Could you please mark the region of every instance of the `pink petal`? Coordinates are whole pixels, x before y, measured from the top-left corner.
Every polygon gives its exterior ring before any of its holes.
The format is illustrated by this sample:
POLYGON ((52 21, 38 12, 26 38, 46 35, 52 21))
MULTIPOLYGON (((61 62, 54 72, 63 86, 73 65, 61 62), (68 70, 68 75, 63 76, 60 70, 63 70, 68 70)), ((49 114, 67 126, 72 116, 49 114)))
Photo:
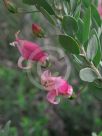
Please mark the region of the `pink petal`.
POLYGON ((98 5, 101 5, 102 4, 102 0, 98 0, 98 5))
POLYGON ((50 74, 49 70, 47 70, 42 73, 41 80, 48 80, 49 77, 51 77, 51 72, 50 74))
POLYGON ((56 82, 56 90, 58 90, 58 93, 62 95, 67 95, 69 98, 72 94, 73 92, 73 90, 72 86, 68 84, 66 80, 62 79, 57 79, 56 82))
POLYGON ((98 7, 98 11, 101 18, 102 16, 102 7, 98 7))
POLYGON ((26 70, 31 68, 32 66, 30 62, 29 65, 25 67, 22 65, 22 64, 25 59, 21 56, 18 61, 18 66, 19 68, 24 69, 26 70))
POLYGON ((102 0, 98 0, 98 6, 97 10, 98 8, 98 12, 100 16, 101 18, 102 16, 102 0))
POLYGON ((60 99, 59 97, 56 101, 56 91, 54 90, 50 91, 49 92, 47 95, 47 99, 50 103, 55 104, 59 104, 60 100, 60 99))
POLYGON ((73 89, 71 85, 68 84, 68 88, 67 93, 68 97, 71 97, 73 93, 73 89))
POLYGON ((19 41, 21 44, 21 46, 23 41, 22 52, 22 56, 26 59, 32 60, 35 61, 41 61, 41 62, 45 60, 46 60, 46 59, 48 56, 41 48, 38 44, 25 40, 19 40, 19 41))

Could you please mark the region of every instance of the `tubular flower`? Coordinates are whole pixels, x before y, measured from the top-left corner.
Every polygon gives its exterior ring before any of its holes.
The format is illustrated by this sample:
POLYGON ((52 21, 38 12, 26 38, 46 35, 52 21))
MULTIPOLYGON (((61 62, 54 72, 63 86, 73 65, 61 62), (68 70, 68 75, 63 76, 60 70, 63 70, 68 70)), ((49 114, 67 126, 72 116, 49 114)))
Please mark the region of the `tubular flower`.
POLYGON ((43 85, 44 89, 48 91, 47 98, 48 101, 53 104, 58 104, 60 101, 60 99, 56 99, 57 96, 64 96, 69 98, 71 97, 73 93, 73 89, 71 85, 67 83, 68 82, 61 77, 58 77, 52 76, 50 72, 47 70, 43 72, 41 76, 41 84, 43 85))
POLYGON ((32 26, 32 31, 35 36, 40 38, 43 37, 44 37, 44 32, 42 28, 37 24, 33 23, 32 26))
POLYGON ((44 52, 37 43, 35 43, 25 40, 23 40, 19 38, 18 37, 19 32, 17 32, 16 35, 16 40, 12 43, 10 43, 10 45, 15 46, 17 47, 21 55, 21 56, 18 61, 18 67, 22 68, 23 69, 27 69, 31 68, 31 65, 27 66, 28 67, 23 67, 22 63, 23 63, 24 60, 29 60, 30 62, 34 61, 38 61, 42 63, 42 64, 46 62, 44 61, 46 61, 48 57, 47 53, 44 52))
POLYGON ((97 7, 98 11, 98 12, 101 18, 102 18, 102 0, 98 0, 98 9, 97 7))

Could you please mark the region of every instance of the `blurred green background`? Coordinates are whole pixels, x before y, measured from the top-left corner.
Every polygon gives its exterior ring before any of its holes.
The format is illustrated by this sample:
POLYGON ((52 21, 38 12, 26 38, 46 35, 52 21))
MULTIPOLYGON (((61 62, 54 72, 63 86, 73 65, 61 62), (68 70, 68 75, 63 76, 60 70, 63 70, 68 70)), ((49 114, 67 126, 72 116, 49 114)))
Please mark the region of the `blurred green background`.
MULTIPOLYGON (((16 31, 21 30, 23 37, 30 40, 37 40, 32 36, 31 25, 34 22, 38 22, 49 32, 54 33, 53 29, 44 18, 41 14, 26 14, 14 15, 8 12, 4 6, 2 1, 0 1, 0 127, 4 126, 7 121, 11 120, 11 125, 10 129, 11 135, 9 136, 91 136, 91 132, 100 132, 102 129, 102 94, 101 89, 97 89, 94 85, 90 85, 90 89, 87 84, 84 84, 79 80, 77 71, 73 68, 75 64, 71 64, 73 72, 71 74, 70 78, 70 82, 74 87, 75 91, 82 89, 83 93, 76 99, 71 101, 69 100, 62 100, 60 104, 56 106, 49 104, 46 100, 46 94, 44 91, 40 90, 33 85, 32 85, 27 76, 26 72, 20 70, 17 66, 17 62, 19 55, 18 51, 14 48, 9 45, 10 42, 14 41, 14 35, 16 31), (73 82, 77 80, 77 84, 74 84, 76 82, 73 82)), ((17 2, 20 7, 21 5, 18 0, 17 2)), ((43 40, 39 42, 44 42, 43 40)))

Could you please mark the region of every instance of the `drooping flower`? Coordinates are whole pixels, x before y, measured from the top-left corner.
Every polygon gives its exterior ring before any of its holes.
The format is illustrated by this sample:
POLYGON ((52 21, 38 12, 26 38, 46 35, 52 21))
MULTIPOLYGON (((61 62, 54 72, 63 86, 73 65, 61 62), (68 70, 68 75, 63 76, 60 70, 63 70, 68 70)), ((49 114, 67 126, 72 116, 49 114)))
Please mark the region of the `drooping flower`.
POLYGON ((98 9, 97 7, 98 11, 98 12, 101 18, 102 18, 102 0, 98 0, 98 9))
POLYGON ((53 104, 58 104, 60 101, 60 99, 56 99, 58 95, 59 96, 64 96, 69 98, 71 97, 73 93, 73 89, 71 85, 69 83, 68 84, 66 80, 61 77, 52 76, 50 72, 47 70, 43 72, 41 76, 41 83, 44 88, 44 89, 48 91, 47 98, 48 101, 53 104))
POLYGON ((22 68, 23 69, 27 69, 31 68, 31 65, 27 66, 28 67, 23 67, 22 63, 23 63, 24 60, 30 60, 32 62, 33 61, 37 61, 42 63, 43 64, 48 58, 48 54, 43 51, 40 46, 36 43, 31 42, 26 40, 23 40, 18 37, 19 32, 17 32, 15 36, 16 36, 16 40, 12 43, 9 45, 16 46, 17 47, 21 55, 21 56, 18 61, 18 67, 22 68))
POLYGON ((44 31, 41 27, 41 26, 35 23, 33 23, 32 26, 32 31, 35 36, 40 38, 43 37, 44 37, 44 31))

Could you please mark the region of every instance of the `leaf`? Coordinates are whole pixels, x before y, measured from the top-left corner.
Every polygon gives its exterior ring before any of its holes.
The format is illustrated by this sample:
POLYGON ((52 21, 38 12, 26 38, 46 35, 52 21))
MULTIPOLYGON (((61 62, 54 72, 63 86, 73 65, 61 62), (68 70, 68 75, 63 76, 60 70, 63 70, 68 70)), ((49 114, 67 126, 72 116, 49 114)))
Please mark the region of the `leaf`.
POLYGON ((79 58, 81 57, 77 55, 73 55, 75 62, 79 64, 80 66, 83 65, 83 61, 79 58))
POLYGON ((90 68, 85 68, 81 70, 80 71, 80 75, 79 73, 81 80, 88 82, 92 82, 97 79, 97 76, 94 71, 90 68))
POLYGON ((30 5, 33 5, 34 4, 34 0, 23 0, 23 3, 30 5))
POLYGON ((96 67, 100 64, 101 58, 101 48, 100 41, 98 37, 98 35, 95 29, 93 29, 93 32, 96 36, 98 43, 98 47, 96 55, 94 59, 93 60, 94 63, 96 67))
POLYGON ((23 2, 30 5, 34 5, 38 7, 38 8, 41 7, 45 9, 50 15, 54 15, 55 13, 51 6, 50 5, 46 0, 23 0, 23 2))
POLYGON ((93 4, 91 7, 91 12, 92 16, 99 26, 101 27, 101 19, 97 10, 95 6, 93 4))
POLYGON ((98 48, 98 42, 95 34, 94 34, 89 41, 87 49, 87 57, 89 60, 93 60, 96 55, 98 48))
POLYGON ((77 1, 75 0, 70 0, 70 2, 71 10, 74 11, 77 5, 77 1))
POLYGON ((83 33, 82 35, 83 31, 83 27, 84 23, 81 19, 78 19, 78 26, 77 37, 80 43, 83 43, 83 33))
POLYGON ((78 28, 77 21, 75 20, 76 19, 70 16, 64 16, 62 22, 62 26, 63 28, 66 33, 67 34, 71 36, 75 34, 77 32, 78 28))
POLYGON ((45 9, 41 7, 40 10, 41 12, 49 22, 53 25, 55 25, 55 23, 52 17, 45 9))
POLYGON ((98 136, 102 136, 102 132, 101 131, 98 135, 98 136))
POLYGON ((63 35, 59 35, 59 41, 62 46, 67 52, 75 54, 79 54, 79 46, 77 42, 76 43, 76 39, 75 41, 71 36, 63 35))
POLYGON ((80 2, 76 9, 74 15, 74 16, 77 20, 80 16, 81 8, 81 4, 80 2))
POLYGON ((88 40, 91 26, 91 8, 88 8, 84 16, 83 23, 84 21, 83 28, 83 42, 86 42, 88 40))
POLYGON ((82 0, 83 4, 87 7, 89 7, 91 4, 91 0, 82 0))

